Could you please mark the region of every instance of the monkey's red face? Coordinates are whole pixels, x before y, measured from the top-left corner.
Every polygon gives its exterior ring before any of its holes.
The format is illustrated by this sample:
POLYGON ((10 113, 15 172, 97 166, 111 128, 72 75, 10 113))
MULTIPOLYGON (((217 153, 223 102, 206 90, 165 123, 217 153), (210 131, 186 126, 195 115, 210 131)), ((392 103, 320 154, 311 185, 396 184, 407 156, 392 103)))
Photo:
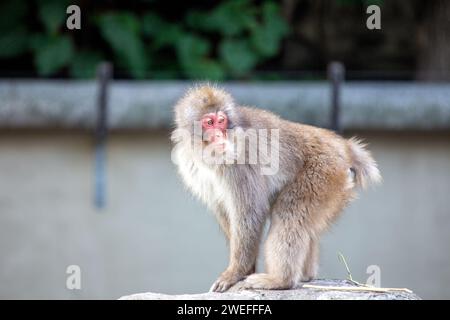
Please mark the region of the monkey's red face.
POLYGON ((213 144, 216 151, 223 152, 225 148, 227 136, 226 132, 228 124, 228 119, 225 113, 221 111, 216 112, 218 113, 210 113, 203 115, 202 119, 201 119, 203 135, 203 139, 209 144, 213 144))

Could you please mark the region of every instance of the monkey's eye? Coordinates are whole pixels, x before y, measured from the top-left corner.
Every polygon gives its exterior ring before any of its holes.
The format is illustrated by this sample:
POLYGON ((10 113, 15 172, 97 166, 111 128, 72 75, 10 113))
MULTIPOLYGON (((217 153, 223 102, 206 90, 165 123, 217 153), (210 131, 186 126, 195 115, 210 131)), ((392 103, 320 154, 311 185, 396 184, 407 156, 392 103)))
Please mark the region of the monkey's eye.
POLYGON ((212 124, 213 126, 213 120, 211 119, 210 118, 207 122, 207 124, 211 126, 212 124))
POLYGON ((223 117, 219 117, 218 122, 220 124, 224 122, 224 118, 223 117))

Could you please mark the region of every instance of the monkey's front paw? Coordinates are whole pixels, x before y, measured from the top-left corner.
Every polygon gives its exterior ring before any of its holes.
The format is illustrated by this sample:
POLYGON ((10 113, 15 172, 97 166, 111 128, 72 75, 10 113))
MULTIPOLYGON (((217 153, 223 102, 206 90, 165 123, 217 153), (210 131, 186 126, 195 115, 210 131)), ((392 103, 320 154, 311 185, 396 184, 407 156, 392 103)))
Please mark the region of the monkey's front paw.
POLYGON ((245 279, 238 282, 229 288, 228 292, 236 292, 244 290, 248 290, 252 288, 248 284, 245 280, 245 279))
POLYGON ((226 291, 232 286, 242 279, 244 277, 234 273, 225 271, 218 279, 214 282, 209 291, 212 292, 222 292, 226 291))
POLYGON ((266 280, 265 275, 261 274, 251 274, 241 281, 240 281, 234 285, 228 290, 231 292, 235 292, 244 290, 257 289, 264 289, 266 284, 264 280, 266 280))
POLYGON ((243 280, 239 282, 232 287, 228 290, 232 292, 238 291, 245 290, 268 290, 283 289, 287 289, 291 288, 291 284, 288 280, 284 280, 275 276, 263 273, 255 274, 250 275, 243 280))

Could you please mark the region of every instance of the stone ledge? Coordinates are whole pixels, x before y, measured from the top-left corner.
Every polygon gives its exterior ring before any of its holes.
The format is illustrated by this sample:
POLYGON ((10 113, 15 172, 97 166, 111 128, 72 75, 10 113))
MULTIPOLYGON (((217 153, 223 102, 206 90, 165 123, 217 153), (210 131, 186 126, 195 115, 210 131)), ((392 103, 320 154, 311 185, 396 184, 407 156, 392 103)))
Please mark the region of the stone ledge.
MULTIPOLYGON (((367 291, 355 291, 327 290, 308 288, 301 288, 292 290, 248 290, 237 292, 213 293, 170 295, 150 292, 134 294, 121 297, 120 300, 421 300, 416 294, 402 291, 379 292, 367 291)), ((342 287, 356 287, 356 285, 346 280, 315 280, 308 283, 312 285, 342 287)))
MULTIPOLYGON (((450 83, 433 84, 406 82, 348 82, 343 85, 341 118, 343 129, 398 130, 450 130, 450 83)), ((52 80, 15 80, 0 80, 0 128, 89 128, 94 127, 96 116, 97 86, 96 81, 52 80)), ((167 129, 172 127, 172 107, 177 100, 192 83, 179 81, 158 82, 144 81, 112 81, 109 93, 109 128, 114 129, 167 129)), ((330 95, 329 84, 325 82, 260 82, 252 83, 231 82, 223 84, 235 97, 238 103, 256 106, 273 111, 286 119, 324 127, 328 126, 330 110, 330 95)))

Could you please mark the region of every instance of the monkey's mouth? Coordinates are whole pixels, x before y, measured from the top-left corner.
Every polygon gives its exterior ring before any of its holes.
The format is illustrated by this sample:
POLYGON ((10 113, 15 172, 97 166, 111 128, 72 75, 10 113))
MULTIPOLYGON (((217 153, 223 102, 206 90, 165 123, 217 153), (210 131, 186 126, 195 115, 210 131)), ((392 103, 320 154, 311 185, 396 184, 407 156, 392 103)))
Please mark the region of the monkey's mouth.
POLYGON ((209 154, 217 156, 222 155, 226 153, 228 149, 228 143, 224 140, 221 140, 217 141, 204 141, 204 145, 203 146, 205 151, 209 154))
POLYGON ((220 150, 223 149, 224 151, 227 143, 227 132, 225 131, 219 130, 215 130, 213 131, 207 132, 206 136, 204 141, 207 146, 209 146, 214 149, 220 150))
POLYGON ((217 155, 217 153, 221 154, 225 153, 226 149, 226 143, 224 142, 221 142, 217 143, 213 143, 214 145, 214 150, 216 153, 217 155))

